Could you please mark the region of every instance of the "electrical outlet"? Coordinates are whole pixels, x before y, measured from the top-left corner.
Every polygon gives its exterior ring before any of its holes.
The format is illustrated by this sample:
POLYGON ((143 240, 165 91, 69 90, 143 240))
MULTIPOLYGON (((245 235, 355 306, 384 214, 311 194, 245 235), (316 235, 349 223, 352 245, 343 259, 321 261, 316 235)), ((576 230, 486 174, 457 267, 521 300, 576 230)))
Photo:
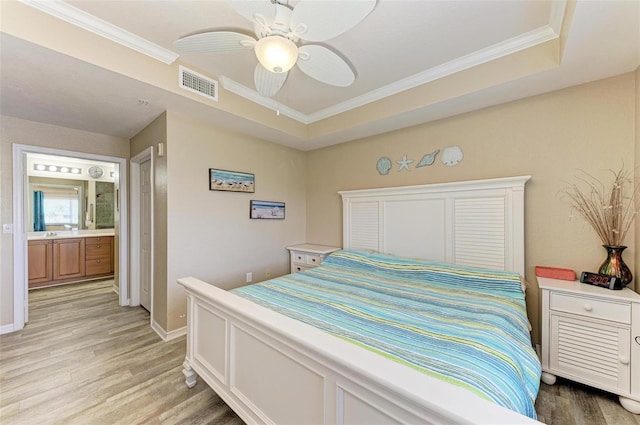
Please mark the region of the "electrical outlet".
POLYGON ((253 278, 252 276, 252 272, 248 272, 247 274, 246 272, 246 281, 247 283, 252 282, 253 278))
POLYGON ((267 269, 265 275, 266 278, 271 278, 272 274, 270 269, 267 269))
POLYGON ((12 234, 13 232, 13 224, 3 224, 2 227, 2 233, 7 234, 12 234))

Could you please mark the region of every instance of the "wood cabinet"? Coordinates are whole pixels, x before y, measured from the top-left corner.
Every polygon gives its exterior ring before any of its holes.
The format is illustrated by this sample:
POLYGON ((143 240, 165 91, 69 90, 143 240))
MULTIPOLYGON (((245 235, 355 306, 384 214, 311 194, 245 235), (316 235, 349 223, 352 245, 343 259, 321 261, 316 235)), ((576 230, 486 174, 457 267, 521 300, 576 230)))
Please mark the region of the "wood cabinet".
POLYGON ((66 239, 53 239, 53 280, 63 280, 81 278, 85 276, 85 242, 84 238, 70 238, 66 239))
POLYGON ((114 276, 113 247, 113 236, 99 236, 97 237, 57 238, 53 239, 28 240, 28 279, 29 289, 74 282, 102 277, 114 276))
POLYGON ((85 253, 86 275, 88 277, 95 277, 101 275, 106 275, 113 274, 113 237, 86 237, 85 253))
POLYGON ((619 395, 620 402, 626 409, 636 414, 640 414, 640 295, 627 288, 620 290, 611 290, 581 283, 545 278, 537 278, 542 292, 542 381, 552 386, 559 376, 619 395))
POLYGON ((28 279, 29 287, 41 283, 51 281, 53 278, 53 261, 52 240, 36 240, 28 242, 28 279))
POLYGON ((291 273, 299 272, 311 268, 316 267, 331 253, 340 250, 340 248, 327 246, 308 244, 304 244, 300 245, 292 246, 286 248, 290 251, 290 261, 291 273))

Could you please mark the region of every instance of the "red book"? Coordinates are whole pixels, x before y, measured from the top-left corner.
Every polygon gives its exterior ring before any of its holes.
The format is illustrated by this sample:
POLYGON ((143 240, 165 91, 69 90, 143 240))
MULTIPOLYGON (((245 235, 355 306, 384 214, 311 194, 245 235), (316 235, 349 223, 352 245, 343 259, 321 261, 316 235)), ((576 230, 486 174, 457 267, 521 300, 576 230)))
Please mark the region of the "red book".
POLYGON ((536 276, 557 279, 572 281, 576 280, 575 270, 554 267, 540 266, 535 266, 535 272, 536 276))

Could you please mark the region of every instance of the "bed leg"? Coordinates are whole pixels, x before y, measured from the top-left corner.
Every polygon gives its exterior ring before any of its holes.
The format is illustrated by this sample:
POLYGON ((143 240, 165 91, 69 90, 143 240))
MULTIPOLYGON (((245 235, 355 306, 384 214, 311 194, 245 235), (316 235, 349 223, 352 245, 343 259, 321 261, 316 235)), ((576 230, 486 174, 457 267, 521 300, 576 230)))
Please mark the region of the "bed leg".
POLYGON ((621 396, 619 396, 619 400, 622 406, 627 410, 632 413, 637 415, 640 414, 640 401, 634 400, 621 396))
POLYGON ((554 385, 556 381, 556 376, 547 372, 542 372, 541 381, 546 384, 549 385, 554 385))
POLYGON ((189 361, 186 358, 183 364, 183 374, 185 377, 185 382, 188 388, 193 388, 196 384, 197 379, 197 375, 193 370, 190 365, 189 361))

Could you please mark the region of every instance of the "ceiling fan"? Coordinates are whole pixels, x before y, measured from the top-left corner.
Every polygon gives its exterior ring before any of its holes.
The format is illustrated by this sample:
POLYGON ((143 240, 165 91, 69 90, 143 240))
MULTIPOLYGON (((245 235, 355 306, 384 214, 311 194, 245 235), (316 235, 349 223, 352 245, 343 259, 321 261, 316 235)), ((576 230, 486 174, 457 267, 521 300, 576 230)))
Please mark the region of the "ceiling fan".
POLYGON ((174 42, 174 46, 180 51, 188 53, 216 54, 234 52, 253 49, 259 61, 254 72, 254 81, 258 93, 265 97, 272 97, 280 90, 287 78, 288 72, 295 64, 308 76, 327 84, 340 87, 347 87, 355 81, 355 74, 349 64, 333 51, 321 45, 313 44, 298 45, 301 40, 305 42, 321 42, 335 37, 352 28, 364 19, 376 7, 376 0, 300 0, 294 7, 290 7, 289 0, 227 0, 234 10, 254 23, 255 38, 240 32, 222 30, 199 33, 183 37, 174 42))

